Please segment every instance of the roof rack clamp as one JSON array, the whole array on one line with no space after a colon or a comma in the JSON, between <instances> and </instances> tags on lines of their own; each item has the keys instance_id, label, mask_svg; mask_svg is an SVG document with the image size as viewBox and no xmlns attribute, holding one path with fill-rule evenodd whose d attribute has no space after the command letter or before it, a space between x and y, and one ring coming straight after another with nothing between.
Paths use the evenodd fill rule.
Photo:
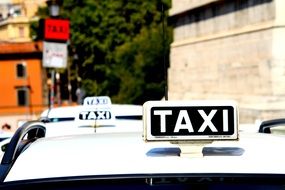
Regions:
<instances>
[{"instance_id":1,"label":"roof rack clamp","mask_svg":"<svg viewBox=\"0 0 285 190\"><path fill-rule=\"evenodd\" d=\"M207 145L213 143L213 141L211 140L207 140L203 141L175 141L171 143L174 144L178 145L181 151L180 156L180 157L195 158L199 158L204 156L203 153L203 148Z\"/></svg>"}]
</instances>

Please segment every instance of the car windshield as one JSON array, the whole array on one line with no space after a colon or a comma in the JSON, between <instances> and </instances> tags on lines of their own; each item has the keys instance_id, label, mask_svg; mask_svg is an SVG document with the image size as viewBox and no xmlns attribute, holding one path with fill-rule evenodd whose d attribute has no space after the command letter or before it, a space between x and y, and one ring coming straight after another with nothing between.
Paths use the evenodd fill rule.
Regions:
<instances>
[{"instance_id":1,"label":"car windshield","mask_svg":"<svg viewBox=\"0 0 285 190\"><path fill-rule=\"evenodd\" d=\"M25 188L35 187L40 188L42 183L53 188L61 182L67 182L66 188L78 187L87 188L97 187L116 188L205 188L209 189L232 188L262 188L277 189L284 187L285 169L283 148L285 144L285 19L285 0L130 0L1 0L0 5L0 145L0 188L17 188L26 183Z\"/></svg>"}]
</instances>

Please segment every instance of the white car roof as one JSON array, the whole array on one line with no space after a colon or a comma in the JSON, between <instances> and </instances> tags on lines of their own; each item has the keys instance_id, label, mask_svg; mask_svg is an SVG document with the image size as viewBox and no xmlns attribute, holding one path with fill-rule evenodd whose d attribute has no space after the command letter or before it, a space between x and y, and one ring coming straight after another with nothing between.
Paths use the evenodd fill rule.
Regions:
<instances>
[{"instance_id":1,"label":"white car roof","mask_svg":"<svg viewBox=\"0 0 285 190\"><path fill-rule=\"evenodd\" d=\"M79 112L86 109L86 106L82 105L79 105L75 106L71 106L57 107L49 109L44 110L40 116L42 118L47 118L45 117L52 118L73 118L78 116ZM111 104L112 112L113 112L115 116L142 116L143 112L142 107L142 105L138 105L120 104Z\"/></svg>"},{"instance_id":2,"label":"white car roof","mask_svg":"<svg viewBox=\"0 0 285 190\"><path fill-rule=\"evenodd\" d=\"M98 126L98 127L94 125L82 125L82 123L78 121L70 121L60 122L60 124L57 122L45 123L46 128L46 137L57 136L62 136L71 135L82 134L103 133L111 133L132 132L141 132L142 134L143 128L143 124L142 120L123 120L117 119L114 121L114 125L106 126Z\"/></svg>"},{"instance_id":3,"label":"white car roof","mask_svg":"<svg viewBox=\"0 0 285 190\"><path fill-rule=\"evenodd\" d=\"M167 142L153 142L147 143L142 140L142 134L138 132L133 133L106 133L60 137L40 138L29 146L17 159L5 180L6 181L47 178L77 176L104 175L129 174L187 174L199 174L204 173L213 174L217 173L228 174L285 174L285 166L283 163L285 159L285 154L283 150L285 145L285 137L268 134L249 133L241 132L239 141L218 141L206 146L203 150L204 152L204 157L191 158L178 156L180 150L177 145L171 144Z\"/></svg>"},{"instance_id":4,"label":"white car roof","mask_svg":"<svg viewBox=\"0 0 285 190\"><path fill-rule=\"evenodd\" d=\"M83 105L75 106L70 106L53 108L49 110L45 110L41 115L41 118L52 118L56 121L46 123L46 136L57 136L79 134L101 133L128 132L143 132L142 111L142 106L140 105L116 104L112 104L111 107L112 112L115 117L112 121L107 123L109 125L98 125L96 120L87 120L83 121L77 119L79 112L90 109L91 106L81 106ZM63 122L56 122L57 119L61 120ZM66 120L63 118L67 118Z\"/></svg>"}]
</instances>

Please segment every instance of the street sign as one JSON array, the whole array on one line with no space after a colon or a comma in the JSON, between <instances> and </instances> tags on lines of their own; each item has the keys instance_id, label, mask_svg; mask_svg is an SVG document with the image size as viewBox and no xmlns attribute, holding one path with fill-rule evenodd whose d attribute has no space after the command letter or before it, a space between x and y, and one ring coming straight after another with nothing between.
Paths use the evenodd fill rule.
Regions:
<instances>
[{"instance_id":1,"label":"street sign","mask_svg":"<svg viewBox=\"0 0 285 190\"><path fill-rule=\"evenodd\" d=\"M146 141L156 141L200 140L218 140L232 139L230 140L238 139L238 116L236 103L232 101L149 101L143 105L144 111L143 119L144 125L144 137Z\"/></svg>"},{"instance_id":2,"label":"street sign","mask_svg":"<svg viewBox=\"0 0 285 190\"><path fill-rule=\"evenodd\" d=\"M69 40L70 30L69 24L69 20L64 19L60 19L48 18L44 20L44 40L58 41L63 41L65 42Z\"/></svg>"},{"instance_id":3,"label":"street sign","mask_svg":"<svg viewBox=\"0 0 285 190\"><path fill-rule=\"evenodd\" d=\"M43 42L43 67L56 68L66 68L67 64L67 44L65 43L47 42Z\"/></svg>"}]
</instances>

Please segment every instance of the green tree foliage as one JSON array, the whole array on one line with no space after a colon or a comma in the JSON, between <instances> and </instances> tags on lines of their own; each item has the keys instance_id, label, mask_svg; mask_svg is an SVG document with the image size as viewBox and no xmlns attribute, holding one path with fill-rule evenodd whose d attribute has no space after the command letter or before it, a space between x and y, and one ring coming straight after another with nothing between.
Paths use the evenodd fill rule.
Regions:
<instances>
[{"instance_id":1,"label":"green tree foliage","mask_svg":"<svg viewBox=\"0 0 285 190\"><path fill-rule=\"evenodd\" d=\"M165 52L166 58L166 65L168 65L169 48L171 40L171 29L166 25L165 33L162 32L162 21L167 21L167 14L162 18L162 4L165 10L170 9L170 0L156 0L150 1L132 0L64 0L61 13L62 17L70 19L71 27L71 43L73 52L78 55L77 61L73 63L78 72L88 96L97 95L106 95L110 96L113 102L142 104L147 100L161 99L164 94L164 65L163 61Z\"/></svg>"},{"instance_id":2,"label":"green tree foliage","mask_svg":"<svg viewBox=\"0 0 285 190\"><path fill-rule=\"evenodd\" d=\"M163 46L165 42L163 37L162 28L157 26L158 27L148 27L142 28L141 32L134 38L129 42L125 43L117 48L115 53L117 76L122 82L120 86L119 92L113 99L117 101L125 100L129 103L142 103L148 100L157 100L162 98L164 94L165 78L164 73L165 66L163 61L164 59L164 54L165 50ZM164 39L169 39L166 41L167 47L167 54L169 50L170 35ZM171 34L169 29L166 33ZM166 63L170 62L167 58Z\"/></svg>"}]
</instances>

